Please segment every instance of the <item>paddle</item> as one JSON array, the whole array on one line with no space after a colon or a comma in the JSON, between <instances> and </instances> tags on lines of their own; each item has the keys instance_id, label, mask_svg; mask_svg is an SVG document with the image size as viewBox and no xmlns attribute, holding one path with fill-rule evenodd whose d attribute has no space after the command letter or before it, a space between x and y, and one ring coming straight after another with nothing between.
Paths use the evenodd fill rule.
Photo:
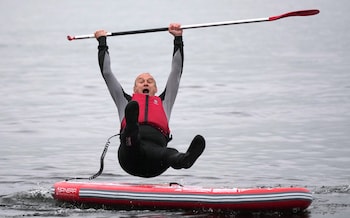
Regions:
<instances>
[{"instance_id":1,"label":"paddle","mask_svg":"<svg viewBox=\"0 0 350 218\"><path fill-rule=\"evenodd\" d=\"M315 9L310 9L312 10L303 10L290 12L283 14L275 16L264 18L248 19L244 20L228 21L221 22L205 23L199 24L185 25L181 26L181 29L190 29L206 27L222 26L227 25L242 24L260 22L270 21L274 21L283 18L295 16L308 16L315 15L319 13L319 10ZM168 27L164 27L162 28L157 28L149 29L137 30L118 32L111 32L107 33L107 36L112 36L127 35L145 33L157 32L164 31L168 31ZM67 38L69 40L76 40L80 39L95 38L94 34L90 34L86 35L82 35L72 36L68 35Z\"/></svg>"}]
</instances>

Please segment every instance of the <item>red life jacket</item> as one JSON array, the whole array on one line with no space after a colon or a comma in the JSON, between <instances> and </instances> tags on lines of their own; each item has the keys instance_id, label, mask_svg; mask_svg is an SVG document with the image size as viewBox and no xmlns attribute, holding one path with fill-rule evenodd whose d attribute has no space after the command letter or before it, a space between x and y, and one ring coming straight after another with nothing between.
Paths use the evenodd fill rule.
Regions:
<instances>
[{"instance_id":1,"label":"red life jacket","mask_svg":"<svg viewBox=\"0 0 350 218\"><path fill-rule=\"evenodd\" d=\"M132 99L133 100L138 102L139 106L139 116L138 120L139 124L146 124L152 126L156 128L160 131L166 136L168 137L170 133L170 130L168 125L168 121L162 104L162 100L157 96L151 96L143 94L133 94ZM125 117L124 117L121 124L121 129L125 128L126 124L126 122Z\"/></svg>"}]
</instances>

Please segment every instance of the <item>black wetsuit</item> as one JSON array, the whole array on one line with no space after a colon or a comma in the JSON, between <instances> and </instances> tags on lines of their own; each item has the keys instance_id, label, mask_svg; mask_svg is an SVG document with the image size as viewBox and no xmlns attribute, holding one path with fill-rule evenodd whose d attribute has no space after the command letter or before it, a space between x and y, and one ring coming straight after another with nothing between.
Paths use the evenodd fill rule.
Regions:
<instances>
[{"instance_id":1,"label":"black wetsuit","mask_svg":"<svg viewBox=\"0 0 350 218\"><path fill-rule=\"evenodd\" d=\"M204 139L200 136L197 136L196 144L202 144L203 146L196 152L195 157L188 157L190 152L180 153L175 149L166 147L170 138L154 127L146 124L141 124L137 126L137 131L130 135L132 140L132 146L126 146L124 130L121 130L121 143L118 152L118 157L121 167L127 172L132 175L143 177L154 177L161 174L171 166L175 169L188 168L192 165L204 149ZM99 45L98 48L98 57L100 70L118 110L120 123L125 116L127 105L132 109L136 105L130 105L131 97L129 94L125 93L121 85L111 71L110 58L106 41L106 37L103 36L98 38ZM183 54L183 45L182 36L176 36L174 39L174 48L170 74L164 90L159 96L161 99L168 122L170 118L172 108L178 91L180 79L182 74L184 57Z\"/></svg>"}]
</instances>

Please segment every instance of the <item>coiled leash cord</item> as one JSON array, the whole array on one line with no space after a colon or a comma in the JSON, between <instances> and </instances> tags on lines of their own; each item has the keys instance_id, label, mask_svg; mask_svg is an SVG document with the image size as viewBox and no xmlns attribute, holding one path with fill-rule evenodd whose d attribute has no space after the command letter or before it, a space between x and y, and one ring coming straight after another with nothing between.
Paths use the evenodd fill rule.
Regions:
<instances>
[{"instance_id":1,"label":"coiled leash cord","mask_svg":"<svg viewBox=\"0 0 350 218\"><path fill-rule=\"evenodd\" d=\"M65 181L67 181L75 179L85 179L92 180L96 178L102 174L104 167L104 159L107 152L108 148L110 144L110 140L114 137L118 136L121 134L116 134L108 138L103 150L103 151L100 158L100 167L99 171L90 177L86 178L81 177L69 178L65 179Z\"/></svg>"}]
</instances>

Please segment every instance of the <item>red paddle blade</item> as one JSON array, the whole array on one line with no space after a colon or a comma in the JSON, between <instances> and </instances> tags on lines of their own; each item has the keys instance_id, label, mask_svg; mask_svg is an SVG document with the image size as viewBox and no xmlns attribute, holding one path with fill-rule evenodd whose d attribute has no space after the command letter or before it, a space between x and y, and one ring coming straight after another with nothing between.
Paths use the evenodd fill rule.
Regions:
<instances>
[{"instance_id":1,"label":"red paddle blade","mask_svg":"<svg viewBox=\"0 0 350 218\"><path fill-rule=\"evenodd\" d=\"M74 40L76 38L73 36L68 35L67 38L69 41Z\"/></svg>"},{"instance_id":2,"label":"red paddle blade","mask_svg":"<svg viewBox=\"0 0 350 218\"><path fill-rule=\"evenodd\" d=\"M309 16L318 14L320 11L316 9L311 9L313 10L305 10L290 12L289 12L281 15L269 17L269 21L272 21L287 17L296 16Z\"/></svg>"}]
</instances>

